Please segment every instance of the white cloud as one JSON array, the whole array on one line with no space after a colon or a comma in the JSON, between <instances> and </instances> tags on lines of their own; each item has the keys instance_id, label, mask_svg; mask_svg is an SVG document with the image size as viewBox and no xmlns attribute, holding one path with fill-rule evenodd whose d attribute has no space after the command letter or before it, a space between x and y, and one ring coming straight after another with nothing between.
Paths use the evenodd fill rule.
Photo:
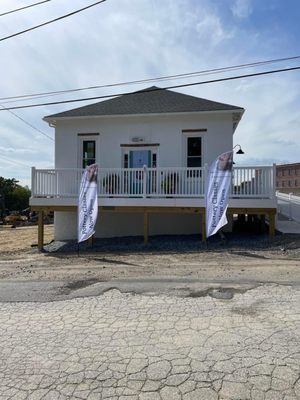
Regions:
<instances>
[{"instance_id":1,"label":"white cloud","mask_svg":"<svg viewBox=\"0 0 300 400\"><path fill-rule=\"evenodd\" d=\"M230 39L234 36L233 30L226 31L222 25L221 21L219 17L215 15L206 15L201 21L197 23L196 28L199 35L198 36L202 42L206 41L210 47L218 44L225 40Z\"/></svg>"},{"instance_id":2,"label":"white cloud","mask_svg":"<svg viewBox=\"0 0 300 400\"><path fill-rule=\"evenodd\" d=\"M289 32L275 34L271 28L261 31L250 31L248 27L241 25L243 18L251 17L253 7L250 1L233 1L231 11L239 21L226 19L216 2L208 0L197 1L193 0L112 0L83 13L12 39L2 42L0 71L1 77L1 97L22 94L133 80L238 64L272 58L297 51L290 47ZM299 160L300 146L298 142L300 121L298 111L300 105L298 73L291 73L178 89L185 93L245 107L246 112L234 136L235 142L241 144L246 152L243 161L254 157L261 160L272 160L283 159L291 161ZM21 162L39 167L51 167L53 163L53 142L24 124L6 111L0 111L0 154L16 158ZM34 8L29 12L21 12L1 20L0 37L58 16L64 13L86 5L86 0L74 0L70 2L50 2ZM22 117L52 137L54 132L41 118L46 115L86 104L75 103L15 111ZM38 100L48 101L105 94L141 88L145 85L135 85L126 88L104 89ZM0 159L0 175L10 174L25 181L30 179L30 171L23 171L21 167L6 163ZM0 3L4 10L22 6L27 1L13 0L4 0ZM199 81L212 78L208 76L193 79ZM161 86L174 83L162 81ZM233 75L244 72L239 71L226 74Z\"/></svg>"},{"instance_id":3,"label":"white cloud","mask_svg":"<svg viewBox=\"0 0 300 400\"><path fill-rule=\"evenodd\" d=\"M235 0L233 4L232 5L231 10L234 16L241 19L248 18L252 13L253 9L251 0Z\"/></svg>"}]
</instances>

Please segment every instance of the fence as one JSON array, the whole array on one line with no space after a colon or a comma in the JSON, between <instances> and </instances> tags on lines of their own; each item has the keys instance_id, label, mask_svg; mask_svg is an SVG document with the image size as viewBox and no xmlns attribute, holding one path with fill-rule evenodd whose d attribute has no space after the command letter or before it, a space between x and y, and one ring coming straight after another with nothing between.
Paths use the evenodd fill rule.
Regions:
<instances>
[{"instance_id":1,"label":"fence","mask_svg":"<svg viewBox=\"0 0 300 400\"><path fill-rule=\"evenodd\" d=\"M98 197L160 197L174 197L183 198L204 197L205 191L205 182L207 174L207 167L197 168L145 168L100 168L98 174ZM82 173L83 169L53 169L43 170L32 168L32 197L77 197ZM239 167L233 168L233 173L231 193L231 198L274 198L274 172L273 167Z\"/></svg>"},{"instance_id":2,"label":"fence","mask_svg":"<svg viewBox=\"0 0 300 400\"><path fill-rule=\"evenodd\" d=\"M300 197L290 194L283 193L278 191L276 192L277 202L277 207L278 213L279 213L287 217L292 220L296 221L300 223Z\"/></svg>"}]
</instances>

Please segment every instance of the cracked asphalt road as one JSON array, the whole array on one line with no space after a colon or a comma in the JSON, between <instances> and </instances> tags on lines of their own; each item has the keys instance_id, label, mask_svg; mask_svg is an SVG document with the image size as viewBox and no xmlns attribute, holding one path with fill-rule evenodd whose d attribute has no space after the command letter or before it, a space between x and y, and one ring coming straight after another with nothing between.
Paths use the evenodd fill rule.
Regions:
<instances>
[{"instance_id":1,"label":"cracked asphalt road","mask_svg":"<svg viewBox=\"0 0 300 400\"><path fill-rule=\"evenodd\" d=\"M151 296L125 294L115 290L111 290L98 297L88 297L48 303L0 303L0 400L12 399L33 400L63 400L67 399L110 400L211 400L232 399L275 400L279 399L290 400L300 398L300 289L296 286L265 284L224 300L208 296L201 297Z\"/></svg>"},{"instance_id":2,"label":"cracked asphalt road","mask_svg":"<svg viewBox=\"0 0 300 400\"><path fill-rule=\"evenodd\" d=\"M200 248L196 242L178 243L168 242L166 249L158 242L158 249L133 247L134 252L128 249L79 254L37 253L29 249L35 228L0 231L0 400L62 400L66 399L153 400L193 399L198 400L251 400L300 399L300 336L299 332L300 294L300 235L279 235L271 242L259 239L211 244L208 249Z\"/></svg>"}]
</instances>

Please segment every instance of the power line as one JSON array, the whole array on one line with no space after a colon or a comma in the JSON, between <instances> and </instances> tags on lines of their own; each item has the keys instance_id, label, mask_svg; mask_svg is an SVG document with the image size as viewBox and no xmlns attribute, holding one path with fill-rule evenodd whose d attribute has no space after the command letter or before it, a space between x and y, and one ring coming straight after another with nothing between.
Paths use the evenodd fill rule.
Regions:
<instances>
[{"instance_id":1,"label":"power line","mask_svg":"<svg viewBox=\"0 0 300 400\"><path fill-rule=\"evenodd\" d=\"M26 9L42 4L48 2L52 0L45 0L43 1L42 1L28 5L29 6L26 6L16 9L5 12L1 14L0 13L0 17L3 16L20 11Z\"/></svg>"},{"instance_id":2,"label":"power line","mask_svg":"<svg viewBox=\"0 0 300 400\"><path fill-rule=\"evenodd\" d=\"M211 80L190 83L170 86L162 88L158 88L146 89L141 92L144 93L165 90L166 89L174 89L178 88L195 86L200 85L221 82L234 80L252 77L257 76L269 75L271 74L292 71L296 70L300 70L300 66L294 67L267 71L255 73L243 75L229 77ZM44 103L40 103L28 105L9 107L7 107L7 110L20 109L30 108L37 107L53 105L87 101L103 99L119 97L120 96L130 95L139 93L140 92L125 92L122 93L107 95L98 96L83 98L68 100L52 102Z\"/></svg>"},{"instance_id":3,"label":"power line","mask_svg":"<svg viewBox=\"0 0 300 400\"><path fill-rule=\"evenodd\" d=\"M90 8L106 1L108 0L101 0L87 6L69 13L62 16L46 22L35 26L30 28L16 33L2 38L0 38L0 42L11 38L28 32L36 29L41 27L52 23L68 17L76 14Z\"/></svg>"},{"instance_id":4,"label":"power line","mask_svg":"<svg viewBox=\"0 0 300 400\"><path fill-rule=\"evenodd\" d=\"M34 94L30 94L15 96L6 97L0 98L0 101L18 99L18 101L23 100L30 100L33 98L39 98L63 94L95 89L114 87L119 86L123 86L135 84L141 84L160 81L189 78L194 77L200 75L207 75L237 70L247 68L275 63L300 59L300 55L295 56L255 62L224 67L219 68L209 69L194 72L177 74L173 75L168 75L160 77L145 79L102 85L91 86L80 88L70 89L58 91L42 92ZM7 104L13 101L8 101Z\"/></svg>"},{"instance_id":5,"label":"power line","mask_svg":"<svg viewBox=\"0 0 300 400\"><path fill-rule=\"evenodd\" d=\"M20 162L19 161L11 160L12 159L5 157L7 156L3 156L2 154L0 154L0 158L4 159L4 160L9 162L13 164L24 166L30 168L32 167L28 165Z\"/></svg>"},{"instance_id":6,"label":"power line","mask_svg":"<svg viewBox=\"0 0 300 400\"><path fill-rule=\"evenodd\" d=\"M24 123L41 134L45 136L51 140L54 141L54 139L50 136L45 133L38 128L33 125L12 111L8 109L1 104L0 105L2 108L3 109L9 112Z\"/></svg>"}]
</instances>

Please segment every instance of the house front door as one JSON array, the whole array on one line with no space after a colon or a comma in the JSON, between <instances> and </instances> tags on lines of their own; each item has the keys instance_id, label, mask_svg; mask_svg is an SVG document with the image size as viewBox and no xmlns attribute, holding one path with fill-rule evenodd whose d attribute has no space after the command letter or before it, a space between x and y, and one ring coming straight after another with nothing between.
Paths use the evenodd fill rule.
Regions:
<instances>
[{"instance_id":1,"label":"house front door","mask_svg":"<svg viewBox=\"0 0 300 400\"><path fill-rule=\"evenodd\" d=\"M147 150L132 150L134 151L130 151L130 168L143 168L144 164L145 165L148 167L150 167L151 159L151 151Z\"/></svg>"},{"instance_id":2,"label":"house front door","mask_svg":"<svg viewBox=\"0 0 300 400\"><path fill-rule=\"evenodd\" d=\"M151 166L151 151L147 150L134 150L129 152L129 167L131 168L135 168L142 169L146 164L147 168ZM137 171L132 175L130 176L132 177L131 188L133 194L142 194L143 190L143 184L144 172L142 171Z\"/></svg>"}]
</instances>

